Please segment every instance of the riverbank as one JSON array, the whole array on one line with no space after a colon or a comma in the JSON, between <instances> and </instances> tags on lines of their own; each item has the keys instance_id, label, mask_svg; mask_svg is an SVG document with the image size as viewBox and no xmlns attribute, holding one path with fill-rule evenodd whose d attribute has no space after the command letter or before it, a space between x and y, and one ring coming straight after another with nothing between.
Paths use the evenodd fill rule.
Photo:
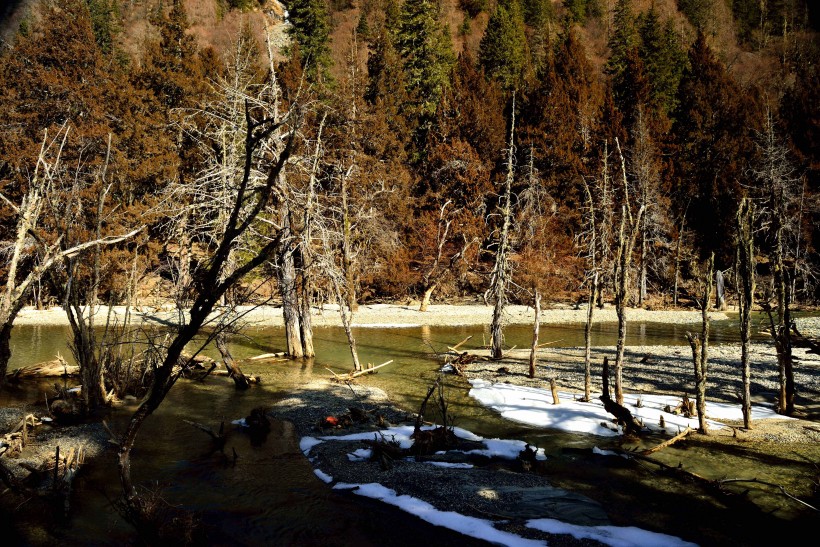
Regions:
<instances>
[{"instance_id":1,"label":"riverbank","mask_svg":"<svg viewBox=\"0 0 820 547\"><path fill-rule=\"evenodd\" d=\"M368 327L460 326L490 324L492 320L493 307L479 304L452 304L432 305L424 312L418 311L418 305L390 304L361 304L353 315L353 327ZM645 321L684 324L695 324L701 322L701 313L696 310L648 310L640 308L629 308L627 312L628 321L640 322ZM255 327L279 326L283 324L282 309L278 306L239 306L235 314L242 323ZM42 310L26 307L19 313L15 325L69 325L65 313L60 307ZM540 315L540 321L544 324L586 323L587 309L557 304L552 306L545 306ZM135 307L130 312L131 321L159 324L175 324L180 317L171 305L163 307ZM321 307L314 307L311 316L313 326L342 326L337 304L326 304ZM533 320L533 308L521 305L510 305L505 307L504 320L506 325L531 324ZM102 306L96 309L95 320L96 324L104 324L107 319L121 323L126 319L126 308L121 306L112 307ZM617 322L617 314L612 306L594 310L593 323ZM722 312L711 312L710 317L714 320L728 319L730 314ZM220 316L216 312L212 317L215 322Z\"/></svg>"},{"instance_id":2,"label":"riverbank","mask_svg":"<svg viewBox=\"0 0 820 547\"><path fill-rule=\"evenodd\" d=\"M736 544L738 537L757 538L764 524L751 529L744 522L750 514L760 516L758 507L749 503L726 509L733 503L709 490L619 457L605 456L591 447L621 445L620 437L606 441L580 434L566 444L566 453L555 453L538 473L519 471L515 457L504 464L494 459L484 468L464 456L450 455L438 462L397 460L385 470L381 462L364 457L363 437L347 437L352 434L365 434L371 440L388 425L412 426L414 408L400 408L391 402L388 394L369 387L367 375L349 387L314 375L303 383L263 403L272 417L294 424L297 435L305 440L301 453L309 460L319 481L354 494L370 495L434 522L438 519L461 526L480 525L485 533L503 532L501 544L524 545L527 540L559 545L625 544L613 536L590 536L594 533L613 533L611 526L634 526L675 535L648 545L671 545L679 536L706 545ZM772 484L784 484L788 491L814 503L810 493L796 488L811 483L804 469L820 444L820 429L807 409L817 408L820 358L798 347L796 372L801 420L775 419L759 421L751 431L741 430L739 422L713 431L709 437L693 434L683 442L659 453L659 460L705 475L706 459L725 460L731 457L754 471L734 471L731 476L756 477L759 469ZM549 346L540 349L536 380L527 376L527 349L507 351L503 361L479 361L467 366L467 377L499 384L540 388L549 395L549 380L555 378L562 393L570 390L569 401L583 391L583 348L556 348ZM627 392L693 395L691 353L687 346L632 346L627 349L624 379ZM435 306L423 313L410 306L380 304L361 306L354 319L359 326L488 324L493 308L485 306ZM732 402L739 383L740 347L730 344L711 347L708 400ZM756 343L752 355L755 403L771 404L777 387L776 357L771 344ZM631 310L628 320L699 324L700 312ZM351 407L364 407L374 421L345 428L318 428L325 417L349 414ZM542 323L583 323L586 311L555 307L542 313ZM251 312L244 319L257 325L281 326L281 309L265 308ZM613 361L614 347L593 348L593 399L600 391L600 363L605 355ZM526 524L536 520L573 530L578 536L537 531ZM532 322L532 309L509 307L508 324ZM30 311L26 320L48 324L63 315L61 309L45 313ZM338 315L334 307L316 311L317 324L337 325ZM523 424L519 430L549 438L558 434L553 428ZM140 321L168 322L172 312L141 311ZM595 322L615 322L614 309L596 310ZM798 322L805 334L816 333L817 321ZM786 521L769 521L771 531L780 530ZM640 448L668 439L654 435ZM645 484L667 483L665 489L649 490ZM785 497L778 490L772 494L778 503ZM54 452L51 447L40 452L45 459ZM487 356L487 350L475 350L477 356ZM379 423L375 416L383 415L387 423ZM253 387L253 394L267 388ZM716 321L724 314L711 314ZM450 464L472 464L472 468ZM72 432L65 441L73 443Z\"/></svg>"}]
</instances>

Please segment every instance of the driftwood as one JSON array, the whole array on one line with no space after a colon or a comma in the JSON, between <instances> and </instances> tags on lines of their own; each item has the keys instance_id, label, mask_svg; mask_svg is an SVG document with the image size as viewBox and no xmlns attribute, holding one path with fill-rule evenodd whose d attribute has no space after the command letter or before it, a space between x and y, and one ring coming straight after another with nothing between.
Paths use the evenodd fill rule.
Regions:
<instances>
[{"instance_id":1,"label":"driftwood","mask_svg":"<svg viewBox=\"0 0 820 547\"><path fill-rule=\"evenodd\" d=\"M694 430L688 427L677 435L672 438L649 449L643 451L639 454L645 455L649 455L669 446L684 438L688 435Z\"/></svg>"},{"instance_id":2,"label":"driftwood","mask_svg":"<svg viewBox=\"0 0 820 547\"><path fill-rule=\"evenodd\" d=\"M210 436L216 448L221 451L224 449L227 439L224 428L224 420L220 424L219 432L214 432L210 427L188 420L182 420L186 423L202 431Z\"/></svg>"},{"instance_id":3,"label":"driftwood","mask_svg":"<svg viewBox=\"0 0 820 547\"><path fill-rule=\"evenodd\" d=\"M600 398L604 405L605 410L614 416L619 424L623 426L625 434L632 434L639 435L643 433L643 425L635 419L629 410L612 399L610 395L609 384L609 367L608 358L605 357L603 362L602 379L602 394Z\"/></svg>"},{"instance_id":4,"label":"driftwood","mask_svg":"<svg viewBox=\"0 0 820 547\"><path fill-rule=\"evenodd\" d=\"M28 444L28 431L42 424L33 414L28 414L10 431L0 439L0 456L12 456L20 453L24 447Z\"/></svg>"},{"instance_id":5,"label":"driftwood","mask_svg":"<svg viewBox=\"0 0 820 547\"><path fill-rule=\"evenodd\" d=\"M464 339L460 342L453 346L448 346L448 350L452 352L457 352L458 348L468 341L474 336L470 335Z\"/></svg>"},{"instance_id":6,"label":"driftwood","mask_svg":"<svg viewBox=\"0 0 820 547\"><path fill-rule=\"evenodd\" d=\"M445 450L455 443L455 436L448 424L449 419L447 414L448 406L443 394L441 382L441 376L438 376L430 388L422 402L414 424L414 431L410 437L413 441L410 451L416 455L425 455L432 454L440 450ZM424 423L424 417L428 402L434 393L438 393L437 402L441 417L442 425L431 430L422 430L421 428Z\"/></svg>"},{"instance_id":7,"label":"driftwood","mask_svg":"<svg viewBox=\"0 0 820 547\"><path fill-rule=\"evenodd\" d=\"M684 394L679 404L673 408L668 404L664 409L665 412L677 415L682 415L687 418L691 418L698 415L695 406L695 402L689 399L688 395Z\"/></svg>"},{"instance_id":8,"label":"driftwood","mask_svg":"<svg viewBox=\"0 0 820 547\"><path fill-rule=\"evenodd\" d=\"M268 353L262 354L248 358L250 360L267 360L286 361L290 360L285 352L276 352L274 353Z\"/></svg>"},{"instance_id":9,"label":"driftwood","mask_svg":"<svg viewBox=\"0 0 820 547\"><path fill-rule=\"evenodd\" d=\"M216 346L221 356L229 377L234 380L236 389L245 390L249 388L251 384L248 377L243 374L229 350L226 341L224 332L220 332L215 339Z\"/></svg>"},{"instance_id":10,"label":"driftwood","mask_svg":"<svg viewBox=\"0 0 820 547\"><path fill-rule=\"evenodd\" d=\"M333 381L344 383L349 382L363 375L372 373L376 370L392 363L392 359L374 367L368 363L368 367L363 370L355 371L355 370L343 375L336 374L334 371L327 367L324 368L333 374Z\"/></svg>"},{"instance_id":11,"label":"driftwood","mask_svg":"<svg viewBox=\"0 0 820 547\"><path fill-rule=\"evenodd\" d=\"M75 365L69 365L62 356L58 354L57 358L53 360L27 366L21 367L7 374L6 379L12 383L31 378L58 377L75 377L79 375L79 366Z\"/></svg>"}]
</instances>

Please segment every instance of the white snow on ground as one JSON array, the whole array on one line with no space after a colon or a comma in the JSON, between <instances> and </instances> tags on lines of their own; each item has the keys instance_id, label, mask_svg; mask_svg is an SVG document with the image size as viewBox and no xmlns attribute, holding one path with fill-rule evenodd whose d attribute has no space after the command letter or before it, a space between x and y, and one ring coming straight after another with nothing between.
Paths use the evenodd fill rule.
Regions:
<instances>
[{"instance_id":1,"label":"white snow on ground","mask_svg":"<svg viewBox=\"0 0 820 547\"><path fill-rule=\"evenodd\" d=\"M376 483L362 484L336 483L333 489L350 490L359 495L377 499L400 508L430 523L456 531L465 535L509 547L546 547L546 542L523 538L512 533L496 529L492 521L440 510L422 500L406 495L399 495L393 490ZM676 537L652 532L633 527L599 526L579 526L551 519L537 519L526 522L528 527L550 533L569 534L577 538L591 538L614 547L690 547L694 545ZM396 442L405 449L411 447L413 426L398 426L375 433L359 433L339 436L303 437L299 445L305 455L309 456L311 449L318 444L328 441L344 441L367 440L380 437ZM524 407L535 403L543 405L543 400L535 396L542 390L520 387L510 391L504 391L504 396L494 392L494 388L509 388L513 386L503 385L497 386L478 380L479 388L488 400L497 401L502 400L510 406L517 405L520 412ZM484 439L464 429L455 428L455 434L461 438L483 442L486 448L470 452L511 459L515 459L526 445L522 440ZM574 402L567 393L564 399L568 402L553 406L550 398L549 405L553 409L566 406L581 410L574 412L565 409L558 413L580 432L593 432L598 430L597 423L606 417ZM347 455L352 462L368 458L370 450L361 449ZM332 482L333 478L317 468L315 474L326 483ZM537 449L537 459L546 459L543 449ZM463 464L449 464L460 468ZM555 423L555 418L545 423Z\"/></svg>"},{"instance_id":2,"label":"white snow on ground","mask_svg":"<svg viewBox=\"0 0 820 547\"><path fill-rule=\"evenodd\" d=\"M696 545L673 536L648 531L633 527L599 526L582 526L566 523L552 519L535 519L527 522L527 526L542 531L550 533L571 535L577 539L593 539L614 547L682 547Z\"/></svg>"},{"instance_id":3,"label":"white snow on ground","mask_svg":"<svg viewBox=\"0 0 820 547\"><path fill-rule=\"evenodd\" d=\"M611 424L612 416L604 410L603 404L596 394L590 402L575 401L576 393L559 392L559 404L554 404L550 390L506 384L496 384L480 379L473 379L469 394L482 404L499 412L504 418L533 426L606 436L615 436L621 433L601 424ZM645 426L654 431L660 431L660 415L664 417L666 433L674 435L688 427L696 429L698 425L698 418L688 418L662 411L666 406L675 407L680 403L680 396L624 394L624 404L636 419L642 420ZM723 427L719 420L742 420L742 412L739 404L732 405L707 401L706 410L710 427ZM752 406L752 419L785 418L770 407Z\"/></svg>"},{"instance_id":4,"label":"white snow on ground","mask_svg":"<svg viewBox=\"0 0 820 547\"><path fill-rule=\"evenodd\" d=\"M350 489L359 495L379 500L398 507L432 524L454 530L467 536L481 539L495 544L513 547L546 547L546 542L522 538L514 534L496 529L490 521L447 511L440 511L430 504L411 496L399 495L393 490L376 483L362 484L352 484L340 483L335 485L333 489Z\"/></svg>"}]
</instances>

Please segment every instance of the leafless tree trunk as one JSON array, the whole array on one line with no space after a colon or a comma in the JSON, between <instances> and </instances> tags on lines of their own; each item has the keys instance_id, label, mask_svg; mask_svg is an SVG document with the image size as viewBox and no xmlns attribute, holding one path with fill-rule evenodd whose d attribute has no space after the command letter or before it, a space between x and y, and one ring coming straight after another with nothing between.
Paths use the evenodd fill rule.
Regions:
<instances>
[{"instance_id":1,"label":"leafless tree trunk","mask_svg":"<svg viewBox=\"0 0 820 547\"><path fill-rule=\"evenodd\" d=\"M739 207L737 215L738 238L736 268L736 284L739 291L740 331L742 352L741 356L742 378L742 410L745 429L752 429L752 424L750 384L751 379L750 360L751 314L754 300L755 286L755 265L753 224L754 210L752 202L747 198L743 198Z\"/></svg>"},{"instance_id":2,"label":"leafless tree trunk","mask_svg":"<svg viewBox=\"0 0 820 547\"><path fill-rule=\"evenodd\" d=\"M282 304L282 310L285 330L286 354L292 358L300 358L304 356L301 336L299 299L297 293L297 276L294 255L297 251L294 234L291 228L290 206L284 199L280 206L280 221L282 228L282 240L277 253L276 271ZM280 188L286 186L284 181L280 183Z\"/></svg>"},{"instance_id":3,"label":"leafless tree trunk","mask_svg":"<svg viewBox=\"0 0 820 547\"><path fill-rule=\"evenodd\" d=\"M494 302L494 308L491 329L492 341L491 358L496 359L501 359L503 355L503 314L506 303L506 288L510 275L508 258L509 248L509 234L512 218L512 184L514 176L514 141L515 119L515 96L512 100L510 132L507 163L507 173L505 179L504 193L502 197L503 203L501 207L502 223L501 232L496 253L496 259L491 290Z\"/></svg>"},{"instance_id":4,"label":"leafless tree trunk","mask_svg":"<svg viewBox=\"0 0 820 547\"><path fill-rule=\"evenodd\" d=\"M681 220L676 243L674 277L673 300L673 306L678 307L678 299L680 274L680 270L682 251L682 246L685 227L686 212L685 211L681 219Z\"/></svg>"},{"instance_id":5,"label":"leafless tree trunk","mask_svg":"<svg viewBox=\"0 0 820 547\"><path fill-rule=\"evenodd\" d=\"M197 334L215 307L227 291L238 284L245 276L270 259L281 246L282 228L275 229L256 252L230 265L231 273L226 276L223 271L229 261L233 250L269 205L275 210L279 210L277 186L281 172L292 152L296 134L295 126L288 132L284 147L270 146L268 139L291 119L269 114L269 110L262 111L256 120L251 106L246 103L245 146L244 163L233 197L232 206L224 224L222 234L209 262L202 273L187 319L179 327L167 347L157 349L157 361L151 388L133 415L119 443L118 458L119 473L127 510L139 522L148 517L144 503L134 487L131 476L131 453L142 424L160 405L184 369L179 367L180 358L185 347ZM264 178L260 177L260 167L264 169ZM260 154L260 148L268 152Z\"/></svg>"},{"instance_id":6,"label":"leafless tree trunk","mask_svg":"<svg viewBox=\"0 0 820 547\"><path fill-rule=\"evenodd\" d=\"M600 266L598 262L598 248L601 243L599 233L600 229L596 219L599 212L596 208L593 192L588 183L584 179L584 185L587 199L586 218L586 242L587 281L589 285L587 318L584 330L585 350L584 367L585 371L584 386L584 401L590 401L591 395L591 335L596 296L599 292L599 280ZM605 156L603 163L602 180L601 186L605 189L608 176L608 161Z\"/></svg>"},{"instance_id":7,"label":"leafless tree trunk","mask_svg":"<svg viewBox=\"0 0 820 547\"><path fill-rule=\"evenodd\" d=\"M341 190L343 225L342 260L345 282L346 306L354 313L358 308L355 283L353 257L352 228L352 221L348 203L347 174L342 175Z\"/></svg>"},{"instance_id":8,"label":"leafless tree trunk","mask_svg":"<svg viewBox=\"0 0 820 547\"><path fill-rule=\"evenodd\" d=\"M594 304L595 296L598 289L598 281L599 273L597 270L592 273L592 279L590 283L588 300L587 319L584 330L585 347L584 370L584 401L591 401L591 334L593 322Z\"/></svg>"},{"instance_id":9,"label":"leafless tree trunk","mask_svg":"<svg viewBox=\"0 0 820 547\"><path fill-rule=\"evenodd\" d=\"M692 349L696 389L696 403L699 425L698 431L703 434L708 434L708 427L706 413L706 388L708 368L708 354L710 322L708 314L708 309L712 296L714 268L714 254L712 254L707 263L707 270L704 277L704 290L700 304L702 315L702 329L700 335L687 333L687 338Z\"/></svg>"},{"instance_id":10,"label":"leafless tree trunk","mask_svg":"<svg viewBox=\"0 0 820 547\"><path fill-rule=\"evenodd\" d=\"M725 288L725 280L723 272L720 270L715 271L715 289L716 295L715 308L722 311L726 309Z\"/></svg>"},{"instance_id":11,"label":"leafless tree trunk","mask_svg":"<svg viewBox=\"0 0 820 547\"><path fill-rule=\"evenodd\" d=\"M541 295L538 289L534 286L533 291L534 316L533 325L533 332L531 349L529 361L529 378L535 378L537 355L537 351L539 339L540 318L541 310Z\"/></svg>"},{"instance_id":12,"label":"leafless tree trunk","mask_svg":"<svg viewBox=\"0 0 820 547\"><path fill-rule=\"evenodd\" d=\"M314 289L313 280L315 273L315 259L313 245L314 226L317 221L318 202L316 190L317 176L322 148L322 135L327 115L326 112L319 124L303 211L302 225L299 235L299 243L296 251L297 265L297 297L299 305L299 324L303 358L311 358L315 357L312 326L311 307L312 294Z\"/></svg>"},{"instance_id":13,"label":"leafless tree trunk","mask_svg":"<svg viewBox=\"0 0 820 547\"><path fill-rule=\"evenodd\" d=\"M250 387L250 383L247 377L240 370L228 348L226 332L224 329L220 329L215 335L214 341L219 352L228 374L233 380L237 389L241 390L245 390Z\"/></svg>"},{"instance_id":14,"label":"leafless tree trunk","mask_svg":"<svg viewBox=\"0 0 820 547\"><path fill-rule=\"evenodd\" d=\"M772 253L770 258L773 272L773 289L776 302L776 319L769 313L773 336L778 358L780 392L778 400L778 412L787 415L793 414L795 393L791 333L791 317L790 272L786 261L795 257L789 256L789 238L795 239L800 227L795 221L798 207L796 185L800 179L794 175L794 167L788 156L788 149L778 140L771 114L767 111L763 133L759 137L759 147L762 159L760 166L755 172L756 177L762 182L767 193L767 209L763 211L768 222L768 230L772 243Z\"/></svg>"},{"instance_id":15,"label":"leafless tree trunk","mask_svg":"<svg viewBox=\"0 0 820 547\"><path fill-rule=\"evenodd\" d=\"M5 284L0 295L0 390L4 385L11 352L10 340L13 324L34 286L56 263L76 257L95 247L119 243L136 235L142 227L122 236L109 236L77 244L68 248L62 248L63 236L58 236L54 242L47 242L39 233L38 225L45 200L54 189L61 172L60 157L68 137L68 128L61 128L54 139L50 140L46 131L28 189L19 207L0 193L0 199L15 212L17 220L16 237L7 268ZM24 257L35 249L39 256L37 264L22 273Z\"/></svg>"},{"instance_id":16,"label":"leafless tree trunk","mask_svg":"<svg viewBox=\"0 0 820 547\"><path fill-rule=\"evenodd\" d=\"M630 282L629 269L634 248L644 210L642 205L637 213L633 218L629 197L629 187L624 160L617 138L616 143L620 155L623 178L624 204L622 210L614 270L616 314L618 318L618 337L616 349L615 378L616 401L619 405L623 405L623 384L622 375L626 335L627 315Z\"/></svg>"},{"instance_id":17,"label":"leafless tree trunk","mask_svg":"<svg viewBox=\"0 0 820 547\"><path fill-rule=\"evenodd\" d=\"M476 239L468 240L464 237L463 244L460 250L454 253L450 258L446 267L442 266L442 261L444 249L447 243L453 218L448 218L447 208L452 202L448 200L440 207L437 225L436 246L436 254L432 263L423 276L423 296L418 310L423 312L428 310L432 294L438 286L439 281L446 272L453 269L459 261L463 259L471 245L476 242ZM452 211L450 215L454 214L458 211Z\"/></svg>"}]
</instances>

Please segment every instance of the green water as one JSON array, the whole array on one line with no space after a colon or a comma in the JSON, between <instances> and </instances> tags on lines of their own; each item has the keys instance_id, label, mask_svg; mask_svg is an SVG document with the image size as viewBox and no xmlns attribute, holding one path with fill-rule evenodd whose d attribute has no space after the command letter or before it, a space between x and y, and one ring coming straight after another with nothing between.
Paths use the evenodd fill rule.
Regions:
<instances>
[{"instance_id":1,"label":"green water","mask_svg":"<svg viewBox=\"0 0 820 547\"><path fill-rule=\"evenodd\" d=\"M238 393L226 377L214 377L205 382L179 381L159 410L143 425L133 456L133 478L160 490L167 501L199 512L215 544L280 545L417 545L435 534L441 545L473 545L478 544L414 520L397 511L366 500L332 491L316 478L298 447L299 440L287 423L276 422L265 443L255 443L240 431L231 432L226 453L238 452L236 462L211 449L208 437L184 422L189 420L213 426L246 416L254 407L265 406L306 381L351 369L347 340L342 329L325 327L314 330L317 358L313 361L243 361L243 373L262 376L262 384ZM757 525L789 524L797 513L780 497L755 495L755 502L766 508L766 517L756 519L752 528L723 512L727 507L680 480L622 467L614 457L591 463L588 448L618 447L619 440L541 430L505 421L467 396L469 385L460 377L446 376L446 393L457 425L489 438L520 438L547 450L555 484L602 501L614 524L633 525L696 540L702 544L723 544L733 534L746 538L739 546L758 536ZM481 348L490 338L485 327L414 328L355 328L361 362L377 364L393 359L393 363L363 381L388 391L392 401L411 411L416 409L441 364L436 354L472 335L462 348ZM110 502L120 494L113 454L107 454L89 466L79 476L69 525L44 522L40 514L22 511L17 524L24 531L26 544L128 544L134 541L133 531L113 510ZM740 450L714 461L707 446L686 443L663 451L661 457L671 467L683 462L709 477L754 476L795 487L801 473L784 478L782 471L807 465L802 459L815 457L819 451L764 460L753 452ZM58 352L70 360L66 327L15 327L11 368L50 359ZM284 349L282 328L253 329L231 339L230 348L237 360ZM629 326L629 345L683 345L686 331L698 327L635 322ZM583 325L543 326L540 340L559 346L583 346ZM511 326L506 329L506 346L528 347L532 330L526 326ZM713 343L737 342L734 321L713 322ZM615 324L597 324L593 334L593 345L614 345L616 332ZM108 423L119 434L135 406L112 411ZM33 388L24 393L11 391L2 395L5 400L40 398ZM674 500L687 504L687 511L675 511ZM761 511L753 504L748 507L752 518ZM214 349L206 346L204 353L216 357ZM653 496L663 501L646 503ZM643 507L637 514L630 506ZM40 390L54 382L43 382Z\"/></svg>"}]
</instances>

